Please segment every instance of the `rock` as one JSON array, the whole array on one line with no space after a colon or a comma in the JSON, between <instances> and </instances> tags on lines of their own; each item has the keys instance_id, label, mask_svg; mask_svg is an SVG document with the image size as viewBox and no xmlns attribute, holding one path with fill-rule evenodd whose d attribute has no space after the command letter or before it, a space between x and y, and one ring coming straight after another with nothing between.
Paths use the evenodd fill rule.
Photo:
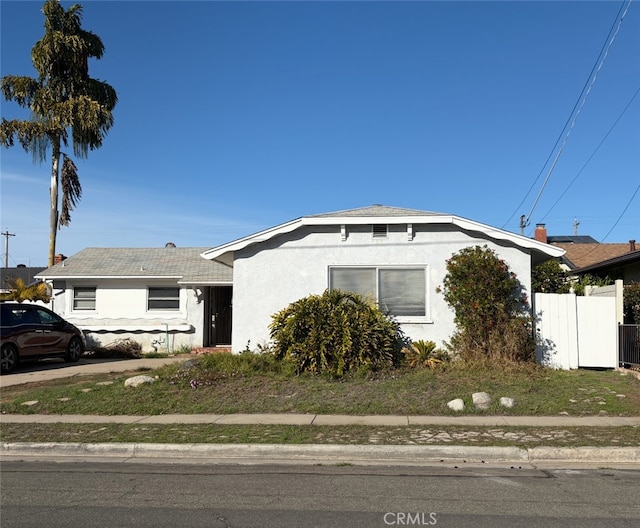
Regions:
<instances>
[{"instance_id":1,"label":"rock","mask_svg":"<svg viewBox=\"0 0 640 528\"><path fill-rule=\"evenodd\" d=\"M187 360L182 363L179 368L179 370L188 370L195 367L199 364L200 360L195 358L194 358Z\"/></svg>"},{"instance_id":2,"label":"rock","mask_svg":"<svg viewBox=\"0 0 640 528\"><path fill-rule=\"evenodd\" d=\"M37 400L33 400L29 401L26 401L22 403L22 405L31 407L39 403L39 401Z\"/></svg>"},{"instance_id":3,"label":"rock","mask_svg":"<svg viewBox=\"0 0 640 528\"><path fill-rule=\"evenodd\" d=\"M567 416L569 415L569 413L565 411L562 411L558 413L560 414L558 415Z\"/></svg>"},{"instance_id":4,"label":"rock","mask_svg":"<svg viewBox=\"0 0 640 528\"><path fill-rule=\"evenodd\" d=\"M114 383L113 381L102 381L104 382L100 382L96 383L96 385L101 386L106 386L110 385Z\"/></svg>"},{"instance_id":5,"label":"rock","mask_svg":"<svg viewBox=\"0 0 640 528\"><path fill-rule=\"evenodd\" d=\"M139 375L126 379L124 383L125 387L137 387L140 385L148 383L152 383L156 380L149 376L143 375Z\"/></svg>"},{"instance_id":6,"label":"rock","mask_svg":"<svg viewBox=\"0 0 640 528\"><path fill-rule=\"evenodd\" d=\"M478 392L472 394L472 398L474 406L479 409L489 409L491 402L491 398L489 394L485 392Z\"/></svg>"},{"instance_id":7,"label":"rock","mask_svg":"<svg viewBox=\"0 0 640 528\"><path fill-rule=\"evenodd\" d=\"M501 397L500 400L500 405L504 407L511 408L513 407L515 403L513 399L508 397Z\"/></svg>"},{"instance_id":8,"label":"rock","mask_svg":"<svg viewBox=\"0 0 640 528\"><path fill-rule=\"evenodd\" d=\"M600 410L602 411L599 411L598 415L601 416L607 416L608 414L608 412L604 410Z\"/></svg>"},{"instance_id":9,"label":"rock","mask_svg":"<svg viewBox=\"0 0 640 528\"><path fill-rule=\"evenodd\" d=\"M460 411L464 410L464 402L462 399L458 398L450 401L446 405L451 409L455 411Z\"/></svg>"}]
</instances>

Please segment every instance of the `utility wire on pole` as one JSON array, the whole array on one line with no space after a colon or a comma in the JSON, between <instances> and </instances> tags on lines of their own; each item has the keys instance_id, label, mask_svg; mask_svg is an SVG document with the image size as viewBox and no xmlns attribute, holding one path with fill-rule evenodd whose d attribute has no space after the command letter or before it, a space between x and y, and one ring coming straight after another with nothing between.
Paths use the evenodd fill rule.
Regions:
<instances>
[{"instance_id":1,"label":"utility wire on pole","mask_svg":"<svg viewBox=\"0 0 640 528\"><path fill-rule=\"evenodd\" d=\"M9 253L8 249L9 245L9 237L14 236L16 235L8 232L8 229L6 229L5 232L0 233L2 235L5 237L5 263L4 267L8 269L8 259Z\"/></svg>"}]
</instances>

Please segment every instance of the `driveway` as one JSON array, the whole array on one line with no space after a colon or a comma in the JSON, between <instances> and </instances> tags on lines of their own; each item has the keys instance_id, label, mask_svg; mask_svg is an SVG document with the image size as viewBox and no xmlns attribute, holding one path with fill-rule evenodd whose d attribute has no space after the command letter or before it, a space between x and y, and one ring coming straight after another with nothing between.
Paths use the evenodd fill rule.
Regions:
<instances>
[{"instance_id":1,"label":"driveway","mask_svg":"<svg viewBox=\"0 0 640 528\"><path fill-rule=\"evenodd\" d=\"M61 359L55 358L21 364L13 373L5 374L0 376L0 388L27 383L45 381L61 378L72 377L82 375L130 371L145 368L153 369L168 364L186 360L191 356L176 356L178 357L158 358L124 359L94 359L86 357L81 358L77 363L68 363Z\"/></svg>"}]
</instances>

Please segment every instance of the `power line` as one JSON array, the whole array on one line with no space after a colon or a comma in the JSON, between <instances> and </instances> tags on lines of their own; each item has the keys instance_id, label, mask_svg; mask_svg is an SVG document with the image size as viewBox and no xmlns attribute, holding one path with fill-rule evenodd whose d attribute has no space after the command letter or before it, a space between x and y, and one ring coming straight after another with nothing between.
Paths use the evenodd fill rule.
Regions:
<instances>
[{"instance_id":1,"label":"power line","mask_svg":"<svg viewBox=\"0 0 640 528\"><path fill-rule=\"evenodd\" d=\"M572 132L576 122L597 79L597 77L608 55L610 49L620 29L623 20L632 1L630 0L622 16L619 20L614 34L608 44L604 54L592 79L578 110L575 115L568 131L549 171L529 213L526 218L526 222L528 223L549 180Z\"/></svg>"},{"instance_id":2,"label":"power line","mask_svg":"<svg viewBox=\"0 0 640 528\"><path fill-rule=\"evenodd\" d=\"M604 242L611 233L613 230L617 225L626 212L632 202L640 189L640 184L639 184L625 207L622 212L619 216L614 224L604 237L601 242Z\"/></svg>"},{"instance_id":3,"label":"power line","mask_svg":"<svg viewBox=\"0 0 640 528\"><path fill-rule=\"evenodd\" d=\"M624 0L620 7L615 19L581 91L554 145L540 171L522 200L514 211L503 225L503 230L513 217L522 206L542 175L546 166L547 166L568 126L571 123L563 144L555 159L553 165L546 178L542 188L537 197L533 207L528 215L522 215L520 221L520 227L522 231L528 225L530 217L552 172L563 149L579 114L594 83L619 30L622 22L627 12L632 0ZM577 112L575 110L580 106Z\"/></svg>"},{"instance_id":4,"label":"power line","mask_svg":"<svg viewBox=\"0 0 640 528\"><path fill-rule=\"evenodd\" d=\"M589 157L569 184L550 208L540 220L544 220L560 201L568 191L596 154L612 132L628 109L636 97L640 92L640 88L638 88L627 104L617 118L593 152Z\"/></svg>"}]
</instances>

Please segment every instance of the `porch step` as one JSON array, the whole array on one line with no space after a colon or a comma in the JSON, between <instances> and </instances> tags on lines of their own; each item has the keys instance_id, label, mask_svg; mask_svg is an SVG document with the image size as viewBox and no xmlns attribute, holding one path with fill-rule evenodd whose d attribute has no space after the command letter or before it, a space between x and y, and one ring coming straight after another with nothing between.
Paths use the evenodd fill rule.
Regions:
<instances>
[{"instance_id":1,"label":"porch step","mask_svg":"<svg viewBox=\"0 0 640 528\"><path fill-rule=\"evenodd\" d=\"M214 347L201 347L193 348L191 351L192 354L200 355L204 354L225 353L231 353L231 346L216 346Z\"/></svg>"}]
</instances>

